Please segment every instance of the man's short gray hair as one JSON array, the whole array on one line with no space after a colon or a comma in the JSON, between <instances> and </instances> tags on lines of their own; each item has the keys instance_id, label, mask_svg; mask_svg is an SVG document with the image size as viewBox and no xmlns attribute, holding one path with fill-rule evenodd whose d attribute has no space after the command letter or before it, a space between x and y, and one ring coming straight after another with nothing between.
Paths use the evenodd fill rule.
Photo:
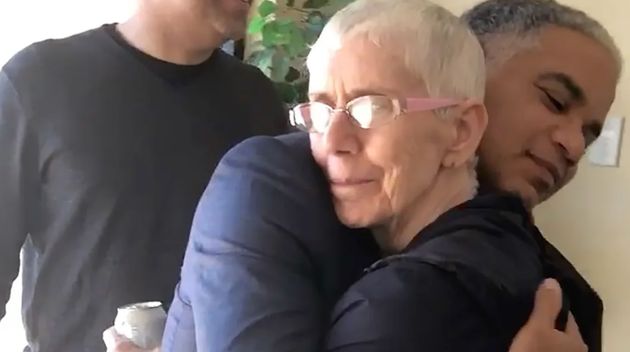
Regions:
<instances>
[{"instance_id":1,"label":"man's short gray hair","mask_svg":"<svg viewBox=\"0 0 630 352\"><path fill-rule=\"evenodd\" d=\"M622 56L612 37L602 25L582 11L561 4L553 0L487 0L477 5L463 15L464 19L478 38L482 45L486 56L488 68L491 70L505 62L520 51L535 46L541 30L549 26L555 26L576 31L596 41L609 51L617 65L618 75L620 75L623 64Z\"/></svg>"},{"instance_id":2,"label":"man's short gray hair","mask_svg":"<svg viewBox=\"0 0 630 352\"><path fill-rule=\"evenodd\" d=\"M319 70L327 64L334 52L342 46L344 41L358 35L364 35L376 45L399 56L408 71L423 81L431 97L440 97L483 100L485 88L485 61L482 48L475 36L461 20L447 10L426 0L357 0L335 14L326 25L311 51L307 61L309 71Z\"/></svg>"}]
</instances>

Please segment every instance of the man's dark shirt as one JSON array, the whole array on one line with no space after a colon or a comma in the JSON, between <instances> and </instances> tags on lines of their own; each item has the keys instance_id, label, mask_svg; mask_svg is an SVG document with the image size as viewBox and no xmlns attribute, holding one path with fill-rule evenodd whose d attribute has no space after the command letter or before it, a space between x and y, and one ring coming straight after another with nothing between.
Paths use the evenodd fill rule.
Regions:
<instances>
[{"instance_id":1,"label":"man's dark shirt","mask_svg":"<svg viewBox=\"0 0 630 352\"><path fill-rule=\"evenodd\" d=\"M2 318L12 282L18 273L20 249L24 243L23 314L28 341L33 352L90 352L103 350L102 331L112 324L118 306L138 301L159 300L167 304L171 301L179 273L195 207L218 161L230 147L250 136L283 133L286 127L285 111L270 83L261 72L218 50L206 62L192 66L175 65L151 57L128 45L111 24L64 39L49 40L31 45L12 58L0 72L0 304Z\"/></svg>"}]
</instances>

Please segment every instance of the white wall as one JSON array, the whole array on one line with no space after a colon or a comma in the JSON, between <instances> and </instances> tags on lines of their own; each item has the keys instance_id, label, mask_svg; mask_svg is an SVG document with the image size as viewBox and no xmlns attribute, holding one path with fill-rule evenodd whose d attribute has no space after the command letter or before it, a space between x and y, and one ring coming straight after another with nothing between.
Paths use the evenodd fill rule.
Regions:
<instances>
[{"instance_id":1,"label":"white wall","mask_svg":"<svg viewBox=\"0 0 630 352\"><path fill-rule=\"evenodd\" d=\"M135 0L0 0L0 63L4 64L16 51L35 41L53 37L64 37L99 25L106 22L114 22L124 20L131 12L135 5Z\"/></svg>"},{"instance_id":2,"label":"white wall","mask_svg":"<svg viewBox=\"0 0 630 352\"><path fill-rule=\"evenodd\" d=\"M18 51L33 42L49 38L63 37L99 26L104 23L119 22L127 18L134 8L135 0L0 0L0 67ZM20 316L21 281L18 277L14 285L10 300L7 306L7 315L0 322L0 352L21 352L26 344Z\"/></svg>"}]
</instances>

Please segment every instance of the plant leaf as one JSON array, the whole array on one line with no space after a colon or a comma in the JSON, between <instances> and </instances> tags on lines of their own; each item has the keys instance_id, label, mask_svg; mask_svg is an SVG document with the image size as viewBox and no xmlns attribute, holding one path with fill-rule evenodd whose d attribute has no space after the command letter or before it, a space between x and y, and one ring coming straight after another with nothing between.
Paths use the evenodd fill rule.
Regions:
<instances>
[{"instance_id":1,"label":"plant leaf","mask_svg":"<svg viewBox=\"0 0 630 352\"><path fill-rule=\"evenodd\" d=\"M278 32L282 33L287 34L291 33L292 31L299 30L294 20L285 18L281 18L276 21L278 26L277 28Z\"/></svg>"},{"instance_id":2,"label":"plant leaf","mask_svg":"<svg viewBox=\"0 0 630 352\"><path fill-rule=\"evenodd\" d=\"M290 41L286 46L287 54L292 58L293 58L299 55L303 52L307 50L307 47L303 32L296 28L290 33Z\"/></svg>"},{"instance_id":3,"label":"plant leaf","mask_svg":"<svg viewBox=\"0 0 630 352\"><path fill-rule=\"evenodd\" d=\"M308 9L316 9L321 8L329 4L329 0L308 0L304 3L303 8Z\"/></svg>"},{"instance_id":4,"label":"plant leaf","mask_svg":"<svg viewBox=\"0 0 630 352\"><path fill-rule=\"evenodd\" d=\"M295 100L296 98L296 102L303 102L308 101L308 86L309 84L308 77L304 77L307 78L294 83L293 86L295 90L296 95Z\"/></svg>"},{"instance_id":5,"label":"plant leaf","mask_svg":"<svg viewBox=\"0 0 630 352\"><path fill-rule=\"evenodd\" d=\"M276 21L270 21L265 24L262 29L262 39L264 47L271 47L288 44L290 41L290 28L287 28L286 25L282 25Z\"/></svg>"},{"instance_id":6,"label":"plant leaf","mask_svg":"<svg viewBox=\"0 0 630 352\"><path fill-rule=\"evenodd\" d=\"M273 59L274 54L276 50L265 48L267 49L260 50L252 53L247 60L248 63L253 65L259 68L266 76L271 78Z\"/></svg>"},{"instance_id":7,"label":"plant leaf","mask_svg":"<svg viewBox=\"0 0 630 352\"><path fill-rule=\"evenodd\" d=\"M277 24L274 20L269 22L265 23L261 31L262 35L262 38L263 46L268 47L272 47L276 45L277 28Z\"/></svg>"},{"instance_id":8,"label":"plant leaf","mask_svg":"<svg viewBox=\"0 0 630 352\"><path fill-rule=\"evenodd\" d=\"M320 11L315 10L310 12L307 16L306 22L311 25L322 25L324 21L324 16L322 12Z\"/></svg>"},{"instance_id":9,"label":"plant leaf","mask_svg":"<svg viewBox=\"0 0 630 352\"><path fill-rule=\"evenodd\" d=\"M355 0L329 0L331 1L330 6L335 10L339 10L345 7L354 1Z\"/></svg>"},{"instance_id":10,"label":"plant leaf","mask_svg":"<svg viewBox=\"0 0 630 352\"><path fill-rule=\"evenodd\" d=\"M301 77L301 72L293 67L289 67L289 71L285 77L285 81L290 83L295 81Z\"/></svg>"},{"instance_id":11,"label":"plant leaf","mask_svg":"<svg viewBox=\"0 0 630 352\"><path fill-rule=\"evenodd\" d=\"M319 11L312 11L307 17L305 23L303 32L303 36L304 40L308 43L313 43L319 36L325 25L327 18Z\"/></svg>"},{"instance_id":12,"label":"plant leaf","mask_svg":"<svg viewBox=\"0 0 630 352\"><path fill-rule=\"evenodd\" d=\"M290 60L283 52L278 50L274 54L272 58L271 69L271 73L270 77L272 81L281 82L279 81L284 81L289 71L290 67Z\"/></svg>"},{"instance_id":13,"label":"plant leaf","mask_svg":"<svg viewBox=\"0 0 630 352\"><path fill-rule=\"evenodd\" d=\"M264 18L259 16L260 15L255 15L248 25L248 30L246 31L250 34L255 34L260 33L265 23L265 19Z\"/></svg>"},{"instance_id":14,"label":"plant leaf","mask_svg":"<svg viewBox=\"0 0 630 352\"><path fill-rule=\"evenodd\" d=\"M258 9L258 14L262 17L264 18L273 13L277 10L277 4L272 1L268 0L264 0L259 4Z\"/></svg>"},{"instance_id":15,"label":"plant leaf","mask_svg":"<svg viewBox=\"0 0 630 352\"><path fill-rule=\"evenodd\" d=\"M283 102L288 104L292 104L296 102L298 94L296 88L289 83L283 82L275 82L275 86Z\"/></svg>"}]
</instances>

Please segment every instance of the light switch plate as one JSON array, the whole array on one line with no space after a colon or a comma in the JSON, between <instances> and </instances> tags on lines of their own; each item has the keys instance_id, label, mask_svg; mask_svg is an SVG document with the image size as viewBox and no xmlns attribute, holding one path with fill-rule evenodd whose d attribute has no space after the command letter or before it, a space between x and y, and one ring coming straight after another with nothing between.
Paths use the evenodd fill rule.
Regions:
<instances>
[{"instance_id":1,"label":"light switch plate","mask_svg":"<svg viewBox=\"0 0 630 352\"><path fill-rule=\"evenodd\" d=\"M599 138L590 146L588 153L588 158L590 163L597 166L618 167L619 165L619 161L624 123L624 117L609 116L606 120Z\"/></svg>"}]
</instances>

